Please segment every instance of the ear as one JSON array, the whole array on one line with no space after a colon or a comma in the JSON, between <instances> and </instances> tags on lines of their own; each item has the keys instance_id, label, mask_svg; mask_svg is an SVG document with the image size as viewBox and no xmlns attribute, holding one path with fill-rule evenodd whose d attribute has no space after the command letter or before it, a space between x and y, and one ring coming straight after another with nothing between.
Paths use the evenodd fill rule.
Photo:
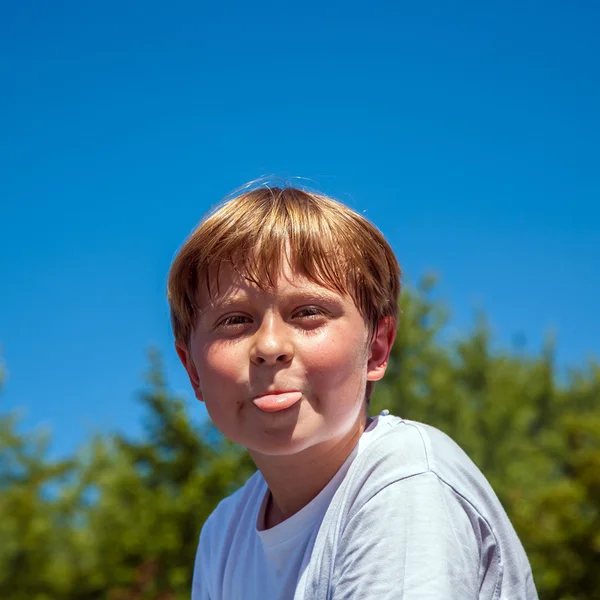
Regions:
<instances>
[{"instance_id":1,"label":"ear","mask_svg":"<svg viewBox=\"0 0 600 600\"><path fill-rule=\"evenodd\" d=\"M175 349L180 360L187 373L195 395L198 400L203 401L202 392L200 386L200 379L195 365L191 356L191 354L186 346L180 342L176 341L175 344Z\"/></svg>"},{"instance_id":2,"label":"ear","mask_svg":"<svg viewBox=\"0 0 600 600\"><path fill-rule=\"evenodd\" d=\"M390 353L392 349L396 334L396 325L395 320L391 317L384 317L378 324L377 329L370 344L369 355L369 359L367 365L367 381L377 381L383 378L388 364Z\"/></svg>"}]
</instances>

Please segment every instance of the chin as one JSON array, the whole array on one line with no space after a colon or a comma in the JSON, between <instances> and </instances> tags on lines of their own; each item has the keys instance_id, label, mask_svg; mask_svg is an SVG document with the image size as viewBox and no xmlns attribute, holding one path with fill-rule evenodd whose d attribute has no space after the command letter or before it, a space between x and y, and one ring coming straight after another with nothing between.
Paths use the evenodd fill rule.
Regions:
<instances>
[{"instance_id":1,"label":"chin","mask_svg":"<svg viewBox=\"0 0 600 600\"><path fill-rule=\"evenodd\" d=\"M334 432L323 423L310 425L306 423L303 425L298 423L291 431L277 428L269 429L265 427L258 440L255 435L246 447L251 453L255 452L265 456L290 456L299 454L321 444L334 441L344 437L350 428L338 428Z\"/></svg>"},{"instance_id":2,"label":"chin","mask_svg":"<svg viewBox=\"0 0 600 600\"><path fill-rule=\"evenodd\" d=\"M272 434L266 433L261 438L246 446L249 451L259 453L266 456L288 456L300 453L315 445L321 441L312 436L296 436L298 435L286 436L276 433Z\"/></svg>"}]
</instances>

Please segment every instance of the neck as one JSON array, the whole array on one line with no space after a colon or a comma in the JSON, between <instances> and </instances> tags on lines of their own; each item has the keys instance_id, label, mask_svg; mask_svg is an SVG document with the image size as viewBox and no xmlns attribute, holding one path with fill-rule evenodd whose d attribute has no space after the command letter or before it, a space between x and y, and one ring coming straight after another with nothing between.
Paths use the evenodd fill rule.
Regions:
<instances>
[{"instance_id":1,"label":"neck","mask_svg":"<svg viewBox=\"0 0 600 600\"><path fill-rule=\"evenodd\" d=\"M370 421L366 417L362 417L349 434L342 439L317 445L293 455L272 456L249 452L268 485L270 493L265 513L265 528L268 529L277 525L292 516L306 506L323 490L351 453Z\"/></svg>"}]
</instances>

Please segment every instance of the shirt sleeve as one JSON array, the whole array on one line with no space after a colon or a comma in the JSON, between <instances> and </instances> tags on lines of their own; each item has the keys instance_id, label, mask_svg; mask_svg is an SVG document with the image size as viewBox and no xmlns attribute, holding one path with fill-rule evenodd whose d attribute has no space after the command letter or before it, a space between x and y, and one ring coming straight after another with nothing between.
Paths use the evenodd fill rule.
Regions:
<instances>
[{"instance_id":1,"label":"shirt sleeve","mask_svg":"<svg viewBox=\"0 0 600 600\"><path fill-rule=\"evenodd\" d=\"M479 575L480 551L471 521L455 492L431 472L425 472L393 483L381 490L353 515L341 535L335 562L332 600L440 600L466 600L479 598Z\"/></svg>"},{"instance_id":2,"label":"shirt sleeve","mask_svg":"<svg viewBox=\"0 0 600 600\"><path fill-rule=\"evenodd\" d=\"M211 600L211 595L209 592L209 582L208 577L210 565L207 564L207 560L210 555L207 538L208 538L208 520L202 530L196 554L193 574L191 600Z\"/></svg>"}]
</instances>

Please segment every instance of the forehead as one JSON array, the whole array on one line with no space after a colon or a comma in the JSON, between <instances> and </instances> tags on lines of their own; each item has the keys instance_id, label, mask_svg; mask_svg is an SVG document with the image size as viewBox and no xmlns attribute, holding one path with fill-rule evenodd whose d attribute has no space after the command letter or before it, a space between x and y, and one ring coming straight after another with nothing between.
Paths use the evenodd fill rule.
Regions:
<instances>
[{"instance_id":1,"label":"forehead","mask_svg":"<svg viewBox=\"0 0 600 600\"><path fill-rule=\"evenodd\" d=\"M259 284L235 269L229 264L222 266L208 277L206 284L202 286L198 292L198 303L201 311L216 307L234 297L251 297L268 296L274 298L285 296L314 296L326 299L350 299L338 292L318 283L290 266L288 262L284 260L278 272L271 274L272 286L266 282Z\"/></svg>"}]
</instances>

